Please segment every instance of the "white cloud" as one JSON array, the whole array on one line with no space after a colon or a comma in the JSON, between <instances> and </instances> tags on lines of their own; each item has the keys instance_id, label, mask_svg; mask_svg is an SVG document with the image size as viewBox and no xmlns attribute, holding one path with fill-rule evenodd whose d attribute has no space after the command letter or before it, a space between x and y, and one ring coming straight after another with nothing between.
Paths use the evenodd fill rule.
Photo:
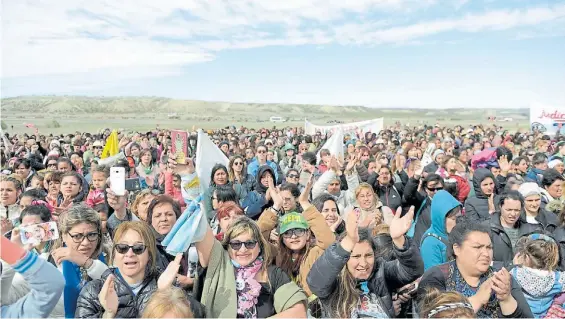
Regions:
<instances>
[{"instance_id":1,"label":"white cloud","mask_svg":"<svg viewBox=\"0 0 565 319\"><path fill-rule=\"evenodd\" d=\"M168 0L78 1L74 0L38 1L4 1L2 9L2 77L16 77L87 72L94 70L118 69L126 73L141 69L155 71L132 73L141 76L161 76L159 69L170 69L184 65L212 60L216 52L228 49L245 49L269 46L320 45L335 43L343 45L417 44L422 38L449 31L476 32L534 26L565 17L565 5L543 6L526 9L488 11L483 13L463 14L457 12L455 17L417 22L419 10L433 6L438 0L297 0L275 1L253 0ZM448 0L456 8L463 6L468 0ZM386 15L386 19L374 18Z\"/></svg>"}]
</instances>

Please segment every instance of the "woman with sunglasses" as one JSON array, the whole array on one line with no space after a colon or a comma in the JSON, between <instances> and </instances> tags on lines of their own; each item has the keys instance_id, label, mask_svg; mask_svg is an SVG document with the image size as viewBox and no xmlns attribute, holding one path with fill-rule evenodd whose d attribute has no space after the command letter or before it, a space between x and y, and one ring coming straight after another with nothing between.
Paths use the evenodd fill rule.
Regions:
<instances>
[{"instance_id":1,"label":"woman with sunglasses","mask_svg":"<svg viewBox=\"0 0 565 319\"><path fill-rule=\"evenodd\" d=\"M251 175L247 173L247 163L241 155L234 155L230 160L228 169L229 175L229 181L234 184L239 184L245 189L247 193L253 191L255 188L256 183L256 179Z\"/></svg>"},{"instance_id":2,"label":"woman with sunglasses","mask_svg":"<svg viewBox=\"0 0 565 319\"><path fill-rule=\"evenodd\" d=\"M207 316L213 318L267 318L273 316L295 318L306 317L306 296L281 268L272 265L273 255L270 246L263 237L257 224L252 220L246 217L241 217L230 226L221 243L215 238L211 228L206 224L206 233L203 239L195 244L197 250L202 271L196 284L197 292L206 308Z\"/></svg>"},{"instance_id":3,"label":"woman with sunglasses","mask_svg":"<svg viewBox=\"0 0 565 319\"><path fill-rule=\"evenodd\" d=\"M154 234L144 222L124 222L115 231L113 252L109 263L116 267L108 269L100 278L89 283L81 290L77 303L76 318L140 318L152 295L158 290L164 290L170 287L176 268L178 269L180 258L177 258L161 276L156 265L157 253ZM196 317L204 317L205 315L200 304L189 294L185 294Z\"/></svg>"},{"instance_id":4,"label":"woman with sunglasses","mask_svg":"<svg viewBox=\"0 0 565 319\"><path fill-rule=\"evenodd\" d=\"M80 204L71 206L59 221L59 231L60 237L55 242L51 250L51 256L56 265L61 269L65 280L64 300L65 318L74 318L79 293L82 287L89 281L101 278L102 274L109 268L105 263L105 256L107 252L103 252L102 237L102 230L100 218L98 213L84 204Z\"/></svg>"}]
</instances>

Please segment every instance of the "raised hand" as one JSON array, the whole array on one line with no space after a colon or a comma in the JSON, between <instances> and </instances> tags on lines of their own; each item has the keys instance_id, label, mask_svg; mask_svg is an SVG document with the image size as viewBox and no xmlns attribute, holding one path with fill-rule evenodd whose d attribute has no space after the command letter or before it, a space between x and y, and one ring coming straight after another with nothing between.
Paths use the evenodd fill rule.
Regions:
<instances>
[{"instance_id":1,"label":"raised hand","mask_svg":"<svg viewBox=\"0 0 565 319\"><path fill-rule=\"evenodd\" d=\"M469 298L469 300L473 306L475 312L477 311L484 305L488 302L491 296L492 292L493 282L491 277L481 284L475 295Z\"/></svg>"},{"instance_id":2,"label":"raised hand","mask_svg":"<svg viewBox=\"0 0 565 319\"><path fill-rule=\"evenodd\" d=\"M511 166L506 155L502 155L498 161L498 162L501 172L507 172L510 170Z\"/></svg>"},{"instance_id":3,"label":"raised hand","mask_svg":"<svg viewBox=\"0 0 565 319\"><path fill-rule=\"evenodd\" d=\"M128 196L128 192L126 189L124 196L118 196L109 188L106 189L106 193L108 204L108 205L114 209L116 213L118 213L120 218L123 219L125 215L121 216L126 213L126 205Z\"/></svg>"},{"instance_id":4,"label":"raised hand","mask_svg":"<svg viewBox=\"0 0 565 319\"><path fill-rule=\"evenodd\" d=\"M501 301L505 301L511 296L510 291L511 293L511 277L510 273L505 269L507 268L502 268L500 271L496 272L492 278L492 289L495 293L498 300Z\"/></svg>"},{"instance_id":5,"label":"raised hand","mask_svg":"<svg viewBox=\"0 0 565 319\"><path fill-rule=\"evenodd\" d=\"M179 269L183 254L178 254L173 261L169 263L167 267L163 273L159 277L157 284L159 290L165 290L172 286L178 274Z\"/></svg>"},{"instance_id":6,"label":"raised hand","mask_svg":"<svg viewBox=\"0 0 565 319\"><path fill-rule=\"evenodd\" d=\"M119 301L115 287L115 282L114 284L115 277L111 273L107 278L98 296L99 301L102 307L104 308L105 312L111 315L116 315L118 309Z\"/></svg>"},{"instance_id":7,"label":"raised hand","mask_svg":"<svg viewBox=\"0 0 565 319\"><path fill-rule=\"evenodd\" d=\"M51 254L56 264L60 265L64 260L69 261L77 265L81 266L85 264L89 257L82 254L75 250L68 247L62 247L54 250Z\"/></svg>"},{"instance_id":8,"label":"raised hand","mask_svg":"<svg viewBox=\"0 0 565 319\"><path fill-rule=\"evenodd\" d=\"M346 172L351 172L357 163L358 157L354 155L350 161L348 163L345 169Z\"/></svg>"},{"instance_id":9,"label":"raised hand","mask_svg":"<svg viewBox=\"0 0 565 319\"><path fill-rule=\"evenodd\" d=\"M390 225L390 234L393 241L396 246L403 249L405 242L405 235L410 228L413 222L414 213L415 207L411 206L408 212L402 217L400 217L402 213L402 209L400 206L397 210Z\"/></svg>"},{"instance_id":10,"label":"raised hand","mask_svg":"<svg viewBox=\"0 0 565 319\"><path fill-rule=\"evenodd\" d=\"M489 213L492 214L496 211L496 209L494 203L494 193L493 193L489 196L488 201L488 205Z\"/></svg>"},{"instance_id":11,"label":"raised hand","mask_svg":"<svg viewBox=\"0 0 565 319\"><path fill-rule=\"evenodd\" d=\"M359 236L358 232L360 213L357 209L351 210L348 214L346 222L346 233L348 234L345 236L355 244L359 242Z\"/></svg>"},{"instance_id":12,"label":"raised hand","mask_svg":"<svg viewBox=\"0 0 565 319\"><path fill-rule=\"evenodd\" d=\"M343 221L342 217L338 215L337 218L336 222L330 226L330 229L335 233L337 228L338 228L342 221Z\"/></svg>"},{"instance_id":13,"label":"raised hand","mask_svg":"<svg viewBox=\"0 0 565 319\"><path fill-rule=\"evenodd\" d=\"M281 196L278 190L274 187L273 188L269 188L268 190L273 201L273 208L275 208L275 210L280 210L283 204L283 201Z\"/></svg>"}]
</instances>

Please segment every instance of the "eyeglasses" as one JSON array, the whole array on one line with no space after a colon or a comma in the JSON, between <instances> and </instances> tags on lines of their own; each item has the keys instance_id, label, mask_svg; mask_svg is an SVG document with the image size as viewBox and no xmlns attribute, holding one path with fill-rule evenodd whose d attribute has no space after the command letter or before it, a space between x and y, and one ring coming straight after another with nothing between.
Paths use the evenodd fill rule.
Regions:
<instances>
[{"instance_id":1,"label":"eyeglasses","mask_svg":"<svg viewBox=\"0 0 565 319\"><path fill-rule=\"evenodd\" d=\"M234 165L241 166L243 166L243 162L234 162Z\"/></svg>"},{"instance_id":2,"label":"eyeglasses","mask_svg":"<svg viewBox=\"0 0 565 319\"><path fill-rule=\"evenodd\" d=\"M233 250L237 251L241 249L243 245L247 249L251 249L255 248L258 242L259 241L254 240L250 240L248 241L243 242L237 241L229 242L229 244L232 249Z\"/></svg>"},{"instance_id":3,"label":"eyeglasses","mask_svg":"<svg viewBox=\"0 0 565 319\"><path fill-rule=\"evenodd\" d=\"M82 243L85 237L89 242L93 242L97 240L98 240L99 234L98 232L93 232L85 234L80 233L76 234L70 234L69 232L69 235L75 243Z\"/></svg>"},{"instance_id":4,"label":"eyeglasses","mask_svg":"<svg viewBox=\"0 0 565 319\"><path fill-rule=\"evenodd\" d=\"M264 150L258 150L257 153L262 154L267 152Z\"/></svg>"},{"instance_id":5,"label":"eyeglasses","mask_svg":"<svg viewBox=\"0 0 565 319\"><path fill-rule=\"evenodd\" d=\"M292 175L288 175L288 178L299 178L299 175L291 174Z\"/></svg>"},{"instance_id":6,"label":"eyeglasses","mask_svg":"<svg viewBox=\"0 0 565 319\"><path fill-rule=\"evenodd\" d=\"M126 254L131 248L135 255L141 255L146 249L146 245L142 244L129 245L125 244L116 244L115 243L114 248L119 254Z\"/></svg>"},{"instance_id":7,"label":"eyeglasses","mask_svg":"<svg viewBox=\"0 0 565 319\"><path fill-rule=\"evenodd\" d=\"M296 228L298 229L293 229L286 231L283 235L284 238L292 238L293 236L300 237L304 235L305 235L306 231L305 229L300 229Z\"/></svg>"},{"instance_id":8,"label":"eyeglasses","mask_svg":"<svg viewBox=\"0 0 565 319\"><path fill-rule=\"evenodd\" d=\"M273 143L266 143L266 145L273 145Z\"/></svg>"},{"instance_id":9,"label":"eyeglasses","mask_svg":"<svg viewBox=\"0 0 565 319\"><path fill-rule=\"evenodd\" d=\"M92 148L96 149L103 149L103 147L99 146L96 146Z\"/></svg>"},{"instance_id":10,"label":"eyeglasses","mask_svg":"<svg viewBox=\"0 0 565 319\"><path fill-rule=\"evenodd\" d=\"M442 188L444 187L429 188L428 186L427 190L428 188L428 191L432 192L436 192L444 189Z\"/></svg>"}]
</instances>

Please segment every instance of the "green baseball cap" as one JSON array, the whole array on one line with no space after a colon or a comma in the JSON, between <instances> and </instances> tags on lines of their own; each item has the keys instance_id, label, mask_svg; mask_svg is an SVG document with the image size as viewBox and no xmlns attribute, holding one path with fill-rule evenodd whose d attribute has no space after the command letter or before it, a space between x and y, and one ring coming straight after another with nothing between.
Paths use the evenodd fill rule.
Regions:
<instances>
[{"instance_id":1,"label":"green baseball cap","mask_svg":"<svg viewBox=\"0 0 565 319\"><path fill-rule=\"evenodd\" d=\"M279 233L282 234L289 230L294 229L310 229L307 222L303 215L296 212L292 212L284 215L279 219Z\"/></svg>"}]
</instances>

